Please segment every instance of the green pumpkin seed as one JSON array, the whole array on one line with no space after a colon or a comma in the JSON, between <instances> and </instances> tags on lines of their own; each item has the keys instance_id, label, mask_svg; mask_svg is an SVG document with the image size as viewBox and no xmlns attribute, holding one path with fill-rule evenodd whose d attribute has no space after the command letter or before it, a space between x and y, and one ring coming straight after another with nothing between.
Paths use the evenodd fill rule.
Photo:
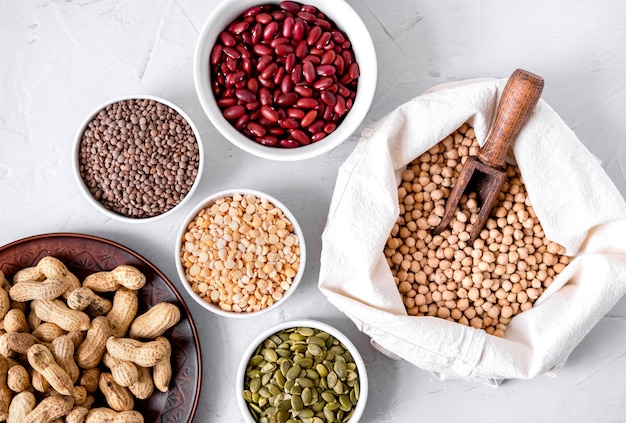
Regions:
<instances>
[{"instance_id":1,"label":"green pumpkin seed","mask_svg":"<svg viewBox=\"0 0 626 423\"><path fill-rule=\"evenodd\" d=\"M305 423L344 422L352 416L360 393L359 388L357 367L351 355L339 341L326 332L311 328L302 327L280 331L271 336L258 346L250 359L246 369L245 388L242 393L244 400L248 403L250 412L258 423Z\"/></svg>"},{"instance_id":2,"label":"green pumpkin seed","mask_svg":"<svg viewBox=\"0 0 626 423\"><path fill-rule=\"evenodd\" d=\"M310 337L315 335L315 331L313 328L305 327L301 327L297 329L297 331L298 333L305 337Z\"/></svg>"},{"instance_id":3,"label":"green pumpkin seed","mask_svg":"<svg viewBox=\"0 0 626 423\"><path fill-rule=\"evenodd\" d=\"M278 355L275 350L276 349L271 349L267 348L263 350L262 349L262 354L266 361L273 363L275 363L278 359Z\"/></svg>"},{"instance_id":4,"label":"green pumpkin seed","mask_svg":"<svg viewBox=\"0 0 626 423\"><path fill-rule=\"evenodd\" d=\"M321 394L322 399L327 403L331 404L335 402L336 400L335 394L333 391L327 390L328 391L323 391Z\"/></svg>"},{"instance_id":5,"label":"green pumpkin seed","mask_svg":"<svg viewBox=\"0 0 626 423\"><path fill-rule=\"evenodd\" d=\"M302 390L301 398L302 400L304 405L308 406L311 405L313 398L312 392L310 388L306 388Z\"/></svg>"},{"instance_id":6,"label":"green pumpkin seed","mask_svg":"<svg viewBox=\"0 0 626 423\"><path fill-rule=\"evenodd\" d=\"M301 368L298 364L294 364L287 372L285 376L286 376L287 380L294 380L299 376L301 372Z\"/></svg>"},{"instance_id":7,"label":"green pumpkin seed","mask_svg":"<svg viewBox=\"0 0 626 423\"><path fill-rule=\"evenodd\" d=\"M275 363L269 362L267 362L260 370L262 374L272 373L276 368L277 367Z\"/></svg>"},{"instance_id":8,"label":"green pumpkin seed","mask_svg":"<svg viewBox=\"0 0 626 423\"><path fill-rule=\"evenodd\" d=\"M261 386L261 379L260 377L256 377L252 379L251 379L249 383L249 388L252 393L258 392L258 391Z\"/></svg>"},{"instance_id":9,"label":"green pumpkin seed","mask_svg":"<svg viewBox=\"0 0 626 423\"><path fill-rule=\"evenodd\" d=\"M313 388L315 385L313 381L305 377L299 377L295 379L296 384L297 384L303 388Z\"/></svg>"},{"instance_id":10,"label":"green pumpkin seed","mask_svg":"<svg viewBox=\"0 0 626 423\"><path fill-rule=\"evenodd\" d=\"M321 347L319 345L315 344L308 344L306 348L309 353L315 357L318 357L322 355L323 351Z\"/></svg>"},{"instance_id":11,"label":"green pumpkin seed","mask_svg":"<svg viewBox=\"0 0 626 423\"><path fill-rule=\"evenodd\" d=\"M295 394L291 398L291 407L294 411L298 412L304 409L304 405L300 395Z\"/></svg>"},{"instance_id":12,"label":"green pumpkin seed","mask_svg":"<svg viewBox=\"0 0 626 423\"><path fill-rule=\"evenodd\" d=\"M317 373L320 377L325 378L328 374L328 370L324 364L318 363L320 364L316 364L315 369Z\"/></svg>"},{"instance_id":13,"label":"green pumpkin seed","mask_svg":"<svg viewBox=\"0 0 626 423\"><path fill-rule=\"evenodd\" d=\"M340 380L345 380L347 376L348 372L345 361L343 361L343 358L339 359L341 357L339 356L338 355L337 359L334 364L334 371L337 375Z\"/></svg>"}]
</instances>

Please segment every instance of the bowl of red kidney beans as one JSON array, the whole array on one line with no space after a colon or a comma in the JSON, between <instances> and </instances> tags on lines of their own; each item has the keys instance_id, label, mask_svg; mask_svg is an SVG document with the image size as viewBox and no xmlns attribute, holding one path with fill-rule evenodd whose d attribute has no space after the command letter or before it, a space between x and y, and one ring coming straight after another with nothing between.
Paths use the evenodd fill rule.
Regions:
<instances>
[{"instance_id":1,"label":"bowl of red kidney beans","mask_svg":"<svg viewBox=\"0 0 626 423\"><path fill-rule=\"evenodd\" d=\"M377 80L377 59L371 36L357 13L343 0L308 0L304 3L291 1L223 0L209 17L200 34L196 47L194 63L194 77L197 94L205 112L216 129L230 142L247 152L263 158L282 161L301 160L321 155L335 148L356 131L368 112L374 96Z\"/></svg>"}]
</instances>

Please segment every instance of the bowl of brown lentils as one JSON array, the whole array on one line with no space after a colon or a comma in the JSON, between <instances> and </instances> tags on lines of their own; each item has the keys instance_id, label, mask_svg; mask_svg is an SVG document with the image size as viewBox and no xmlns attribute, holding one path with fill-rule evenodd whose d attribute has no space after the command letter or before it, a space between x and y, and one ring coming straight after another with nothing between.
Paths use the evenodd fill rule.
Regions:
<instances>
[{"instance_id":1,"label":"bowl of brown lentils","mask_svg":"<svg viewBox=\"0 0 626 423\"><path fill-rule=\"evenodd\" d=\"M205 23L195 48L194 75L197 94L205 112L213 124L226 139L245 151L263 158L285 161L306 159L323 154L338 146L355 132L366 116L374 96L377 80L377 59L371 36L357 13L345 1L311 0L301 3L292 1L226 0L221 3Z\"/></svg>"},{"instance_id":2,"label":"bowl of brown lentils","mask_svg":"<svg viewBox=\"0 0 626 423\"><path fill-rule=\"evenodd\" d=\"M317 320L308 319L283 322L265 330L252 341L243 355L238 368L236 383L237 400L245 422L252 423L268 421L280 422L297 421L358 423L365 409L368 395L368 380L365 364L356 346L341 332L332 326Z\"/></svg>"},{"instance_id":3,"label":"bowl of brown lentils","mask_svg":"<svg viewBox=\"0 0 626 423\"><path fill-rule=\"evenodd\" d=\"M198 131L191 120L179 107L164 99L152 96L133 96L116 99L99 106L86 117L76 136L73 154L74 173L80 190L94 207L109 217L126 222L148 222L170 215L191 196L199 182L204 163L202 143Z\"/></svg>"},{"instance_id":4,"label":"bowl of brown lentils","mask_svg":"<svg viewBox=\"0 0 626 423\"><path fill-rule=\"evenodd\" d=\"M294 293L303 276L306 259L306 250L303 233L295 217L286 206L277 199L259 191L247 189L233 189L218 192L201 201L188 215L179 231L175 248L175 258L178 274L184 288L203 308L219 315L236 318L257 316L274 309Z\"/></svg>"}]
</instances>

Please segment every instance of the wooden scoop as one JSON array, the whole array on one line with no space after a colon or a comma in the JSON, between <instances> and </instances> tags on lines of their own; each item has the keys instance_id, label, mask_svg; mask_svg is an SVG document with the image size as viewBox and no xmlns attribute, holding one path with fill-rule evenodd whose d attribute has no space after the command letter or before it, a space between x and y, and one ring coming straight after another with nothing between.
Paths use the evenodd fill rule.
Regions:
<instances>
[{"instance_id":1,"label":"wooden scoop","mask_svg":"<svg viewBox=\"0 0 626 423\"><path fill-rule=\"evenodd\" d=\"M506 177L505 166L505 161L509 147L522 126L526 123L532 110L536 105L541 95L544 84L543 78L518 68L512 74L505 85L497 111L496 118L486 142L481 148L477 157L468 157L446 202L444 214L440 223L434 230L434 234L439 234L447 227L457 207L460 198L464 192L473 190L476 192L479 209L478 217L470 233L468 245L472 245L483 227Z\"/></svg>"}]
</instances>

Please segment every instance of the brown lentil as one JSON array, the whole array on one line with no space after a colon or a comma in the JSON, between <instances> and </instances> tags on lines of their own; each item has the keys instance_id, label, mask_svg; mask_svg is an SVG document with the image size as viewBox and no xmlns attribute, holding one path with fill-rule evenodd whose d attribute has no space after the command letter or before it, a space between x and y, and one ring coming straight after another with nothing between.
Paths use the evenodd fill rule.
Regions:
<instances>
[{"instance_id":1,"label":"brown lentil","mask_svg":"<svg viewBox=\"0 0 626 423\"><path fill-rule=\"evenodd\" d=\"M200 159L198 142L191 127L184 117L168 106L151 99L129 99L110 104L100 111L88 124L82 135L78 158L80 175L92 196L106 208L126 217L137 218L146 218L163 214L177 205L190 190L197 177Z\"/></svg>"},{"instance_id":2,"label":"brown lentil","mask_svg":"<svg viewBox=\"0 0 626 423\"><path fill-rule=\"evenodd\" d=\"M266 4L251 7L224 29L212 49L210 57L210 72L214 96L223 115L239 132L261 144L285 148L299 147L319 141L334 131L352 107L355 97L360 70L348 37L323 12L312 6L284 0L278 4Z\"/></svg>"},{"instance_id":3,"label":"brown lentil","mask_svg":"<svg viewBox=\"0 0 626 423\"><path fill-rule=\"evenodd\" d=\"M266 199L249 194L237 194L217 199L213 204L201 210L189 224L184 234L180 257L185 270L185 275L193 290L207 302L218 305L223 311L248 312L259 311L279 301L291 286L300 266L300 250L299 239L291 222L280 209Z\"/></svg>"},{"instance_id":4,"label":"brown lentil","mask_svg":"<svg viewBox=\"0 0 626 423\"><path fill-rule=\"evenodd\" d=\"M521 174L516 165L507 165L507 179L480 237L470 246L466 242L479 210L475 193L464 194L459 203L459 207L448 228L439 235L432 235L435 226L439 223L442 210L463 164L469 155L476 155L479 147L472 128L466 124L411 162L403 173L398 192L400 214L390 234L384 252L409 315L422 316L436 316L484 330L490 334L503 337L507 325L513 316L532 307L535 301L570 261L562 246L547 239L527 195ZM446 174L447 182L437 177Z\"/></svg>"}]
</instances>

